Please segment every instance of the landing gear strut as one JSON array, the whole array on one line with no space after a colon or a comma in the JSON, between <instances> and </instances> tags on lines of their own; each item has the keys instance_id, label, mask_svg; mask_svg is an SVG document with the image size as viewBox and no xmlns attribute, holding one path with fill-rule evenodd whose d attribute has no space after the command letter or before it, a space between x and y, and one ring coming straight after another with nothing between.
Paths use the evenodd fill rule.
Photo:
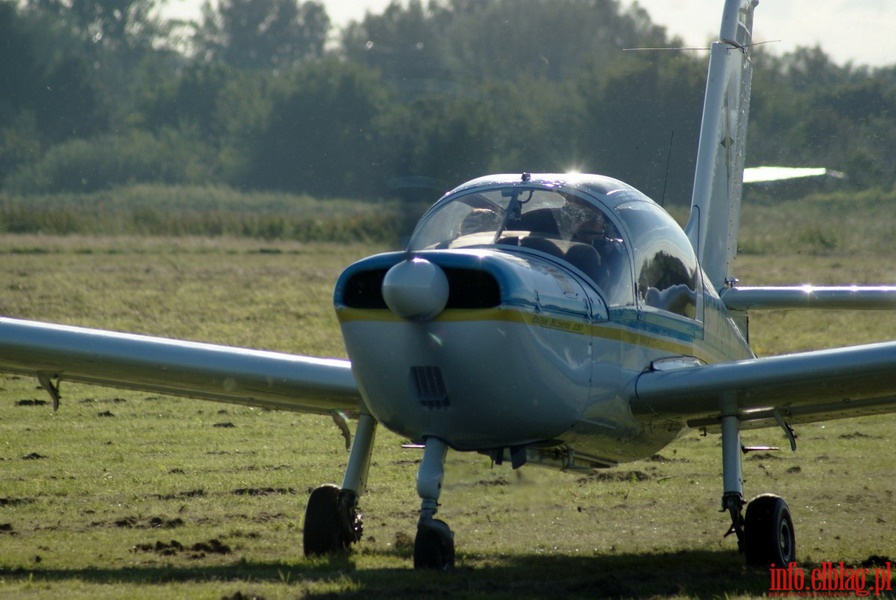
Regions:
<instances>
[{"instance_id":1,"label":"landing gear strut","mask_svg":"<svg viewBox=\"0 0 896 600\"><path fill-rule=\"evenodd\" d=\"M455 554L453 533L444 521L433 518L438 509L438 504L444 473L444 465L447 449L446 443L437 438L428 438L425 443L424 456L419 469L417 479L417 490L421 500L421 507L414 547L414 568L422 569L448 570L454 566Z\"/></svg>"},{"instance_id":2,"label":"landing gear strut","mask_svg":"<svg viewBox=\"0 0 896 600\"><path fill-rule=\"evenodd\" d=\"M370 415L362 414L359 420L346 471L341 488L332 484L319 487L312 492L306 510L303 537L304 552L306 556L312 556L345 553L350 549L351 545L359 541L363 531L362 518L358 511L358 497L365 491L376 428L376 420Z\"/></svg>"},{"instance_id":3,"label":"landing gear strut","mask_svg":"<svg viewBox=\"0 0 896 600\"><path fill-rule=\"evenodd\" d=\"M796 560L794 527L787 504L782 498L771 494L759 495L748 503L744 501L739 426L737 416L733 414L721 418L722 435L724 491L722 501L722 510L730 513L732 524L726 535L736 534L739 551L745 554L747 564L767 567L772 566L783 567ZM742 511L745 504L747 507L746 516Z\"/></svg>"}]
</instances>

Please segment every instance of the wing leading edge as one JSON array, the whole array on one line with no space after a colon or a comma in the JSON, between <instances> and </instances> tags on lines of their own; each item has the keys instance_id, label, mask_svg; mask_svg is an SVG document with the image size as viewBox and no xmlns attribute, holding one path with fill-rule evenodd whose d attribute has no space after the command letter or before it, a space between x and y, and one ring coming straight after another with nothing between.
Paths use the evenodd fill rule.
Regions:
<instances>
[{"instance_id":1,"label":"wing leading edge","mask_svg":"<svg viewBox=\"0 0 896 600\"><path fill-rule=\"evenodd\" d=\"M5 318L0 318L0 371L34 376L45 381L52 379L148 391L157 393L278 409L325 414L335 410L356 411L361 407L361 396L347 360L316 358L200 343Z\"/></svg>"},{"instance_id":2,"label":"wing leading edge","mask_svg":"<svg viewBox=\"0 0 896 600\"><path fill-rule=\"evenodd\" d=\"M633 410L639 417L686 424L691 427L718 427L723 405L736 409L742 428L775 426L784 422L795 424L866 415L896 412L896 342L881 343L683 368L667 371L648 371L638 377L631 403Z\"/></svg>"}]
</instances>

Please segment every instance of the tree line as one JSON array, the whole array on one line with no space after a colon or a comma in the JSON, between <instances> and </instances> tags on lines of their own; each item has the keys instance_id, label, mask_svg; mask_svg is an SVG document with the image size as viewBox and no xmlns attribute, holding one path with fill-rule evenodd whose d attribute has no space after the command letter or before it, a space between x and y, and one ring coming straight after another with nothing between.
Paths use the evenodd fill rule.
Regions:
<instances>
[{"instance_id":1,"label":"tree line","mask_svg":"<svg viewBox=\"0 0 896 600\"><path fill-rule=\"evenodd\" d=\"M197 22L164 20L157 0L0 0L0 190L21 194L91 191L137 183L230 186L237 189L299 193L320 197L433 199L463 180L486 173L577 170L604 173L627 181L658 200L684 205L690 198L708 51L624 51L683 45L636 5L624 10L617 0L442 0L397 2L336 32L322 3L291 0L227 0L205 5ZM896 69L836 64L819 48L802 48L781 57L764 45L756 48L747 163L829 167L847 174L841 185L856 189L892 189L896 172Z\"/></svg>"}]
</instances>

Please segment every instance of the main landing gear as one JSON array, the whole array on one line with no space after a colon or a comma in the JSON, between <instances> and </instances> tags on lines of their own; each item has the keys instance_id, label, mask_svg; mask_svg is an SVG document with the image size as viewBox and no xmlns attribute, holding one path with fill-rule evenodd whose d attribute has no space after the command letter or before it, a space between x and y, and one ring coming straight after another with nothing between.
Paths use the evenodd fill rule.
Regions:
<instances>
[{"instance_id":1,"label":"main landing gear","mask_svg":"<svg viewBox=\"0 0 896 600\"><path fill-rule=\"evenodd\" d=\"M370 415L361 415L357 428L342 486L326 485L316 488L311 494L306 510L303 538L305 556L320 556L346 553L352 545L360 540L363 530L362 519L358 511L358 497L365 490L377 421ZM448 570L454 566L455 554L453 533L443 521L434 518L437 510L444 472L447 444L438 438L427 438L417 480L417 490L422 502L414 548L414 567L420 569Z\"/></svg>"},{"instance_id":2,"label":"main landing gear","mask_svg":"<svg viewBox=\"0 0 896 600\"><path fill-rule=\"evenodd\" d=\"M337 554L348 552L352 544L359 542L363 531L362 518L358 511L358 497L365 489L377 423L371 415L362 414L359 420L342 486L326 485L316 488L311 495L306 509L303 539L305 556L313 556Z\"/></svg>"},{"instance_id":3,"label":"main landing gear","mask_svg":"<svg viewBox=\"0 0 896 600\"><path fill-rule=\"evenodd\" d=\"M736 534L739 551L744 553L747 564L767 567L772 566L783 567L796 560L796 549L793 523L788 506L782 498L771 494L759 495L748 503L744 502L741 457L741 449L738 420L735 414L721 418L722 434L724 494L722 500L722 510L730 513L732 524L726 535ZM742 511L745 504L747 508L744 516Z\"/></svg>"}]
</instances>

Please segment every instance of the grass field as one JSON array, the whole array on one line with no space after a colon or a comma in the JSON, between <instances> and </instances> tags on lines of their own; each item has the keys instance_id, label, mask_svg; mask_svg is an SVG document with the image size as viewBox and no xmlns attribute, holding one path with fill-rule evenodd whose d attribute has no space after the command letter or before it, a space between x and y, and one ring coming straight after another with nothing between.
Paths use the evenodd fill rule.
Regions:
<instances>
[{"instance_id":1,"label":"grass field","mask_svg":"<svg viewBox=\"0 0 896 600\"><path fill-rule=\"evenodd\" d=\"M34 380L0 376L0 598L424 598L762 597L769 591L768 572L744 568L733 539L722 537L729 519L718 512L721 487L720 438L689 433L652 459L589 475L491 466L485 457L450 453L440 514L457 535L458 568L449 574L412 571L412 544L418 506L414 485L419 453L399 447L403 440L380 430L367 495L362 498L366 537L348 559L306 560L301 551L302 515L309 490L322 483L340 481L347 457L339 430L326 418L64 384L62 407L56 414ZM0 235L0 314L322 356L345 355L331 305L332 283L348 263L385 247L243 239ZM748 495L772 491L788 500L796 522L798 552L805 567L828 561L859 564L896 558L892 441L896 416L832 422L799 428L798 452L751 454L744 467ZM761 251L763 232L746 231L751 247L737 262L743 283L880 283L896 281L881 240L868 238L869 254L820 226L808 225L805 238L795 235L779 254ZM854 314L757 314L752 321L754 341L761 354L896 338L896 319L887 313ZM787 445L779 430L746 432L744 443Z\"/></svg>"}]
</instances>

